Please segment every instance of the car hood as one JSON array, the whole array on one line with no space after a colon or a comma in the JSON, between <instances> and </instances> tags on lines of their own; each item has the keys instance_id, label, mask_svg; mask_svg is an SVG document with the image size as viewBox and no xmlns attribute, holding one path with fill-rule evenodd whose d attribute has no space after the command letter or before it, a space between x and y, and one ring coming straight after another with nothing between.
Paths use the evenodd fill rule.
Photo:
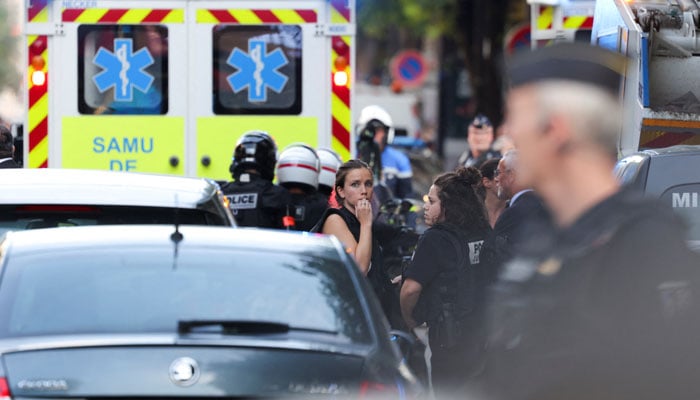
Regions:
<instances>
[{"instance_id":1,"label":"car hood","mask_svg":"<svg viewBox=\"0 0 700 400\"><path fill-rule=\"evenodd\" d=\"M60 397L201 396L219 396L339 394L355 392L360 385L365 359L361 351L334 351L332 345L323 350L318 346L291 341L271 341L250 339L219 341L181 340L174 336L164 336L107 338L94 337L77 339L57 338L31 342L25 340L0 342L5 348L2 358L6 376L13 398L32 397Z\"/></svg>"}]
</instances>

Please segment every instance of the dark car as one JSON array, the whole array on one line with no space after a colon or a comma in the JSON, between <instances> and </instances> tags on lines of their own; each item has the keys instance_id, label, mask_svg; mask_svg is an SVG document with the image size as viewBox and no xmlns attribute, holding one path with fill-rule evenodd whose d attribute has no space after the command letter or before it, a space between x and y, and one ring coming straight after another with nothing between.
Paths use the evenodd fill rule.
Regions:
<instances>
[{"instance_id":1,"label":"dark car","mask_svg":"<svg viewBox=\"0 0 700 400\"><path fill-rule=\"evenodd\" d=\"M22 169L0 170L0 236L4 231L79 225L178 223L182 224L235 226L235 221L217 183L211 180L175 176L128 172L88 170L51 169Z\"/></svg>"},{"instance_id":2,"label":"dark car","mask_svg":"<svg viewBox=\"0 0 700 400\"><path fill-rule=\"evenodd\" d=\"M419 390L396 345L391 342L386 320L370 287L340 243L333 237L307 233L197 226L123 225L44 229L9 232L0 244L0 393L6 385L12 398L166 398L319 396L402 398Z\"/></svg>"},{"instance_id":3,"label":"dark car","mask_svg":"<svg viewBox=\"0 0 700 400\"><path fill-rule=\"evenodd\" d=\"M700 196L700 146L690 145L681 145L660 149L646 150L630 155L619 160L615 168L615 174L624 185L632 186L648 195L658 199L682 216L689 228L688 237L691 247L700 251L700 205L698 197Z\"/></svg>"}]
</instances>

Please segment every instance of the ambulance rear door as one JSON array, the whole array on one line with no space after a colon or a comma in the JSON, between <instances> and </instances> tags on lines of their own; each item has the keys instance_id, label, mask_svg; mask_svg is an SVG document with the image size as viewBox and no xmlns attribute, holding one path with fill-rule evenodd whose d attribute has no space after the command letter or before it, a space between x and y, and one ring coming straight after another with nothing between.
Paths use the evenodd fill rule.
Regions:
<instances>
[{"instance_id":1,"label":"ambulance rear door","mask_svg":"<svg viewBox=\"0 0 700 400\"><path fill-rule=\"evenodd\" d=\"M62 35L54 36L52 44L49 117L49 167L113 170L173 174L187 174L187 162L185 158L187 109L191 95L188 83L189 53L186 19L187 2L183 0L126 1L122 0L93 0L89 1L56 1L51 4L54 14L58 14L63 28Z\"/></svg>"},{"instance_id":2,"label":"ambulance rear door","mask_svg":"<svg viewBox=\"0 0 700 400\"><path fill-rule=\"evenodd\" d=\"M245 132L258 130L268 132L275 140L280 151L290 144L301 142L313 147L334 145L349 154L349 135L344 144L332 143L331 37L324 33L323 25L329 20L329 1L278 0L274 1L193 1L187 18L194 23L190 39L191 55L188 65L191 71L189 106L190 116L188 129L197 134L188 137L187 148L192 154L195 175L222 180L231 180L229 168L236 142ZM342 120L350 127L350 109L348 99Z\"/></svg>"}]
</instances>

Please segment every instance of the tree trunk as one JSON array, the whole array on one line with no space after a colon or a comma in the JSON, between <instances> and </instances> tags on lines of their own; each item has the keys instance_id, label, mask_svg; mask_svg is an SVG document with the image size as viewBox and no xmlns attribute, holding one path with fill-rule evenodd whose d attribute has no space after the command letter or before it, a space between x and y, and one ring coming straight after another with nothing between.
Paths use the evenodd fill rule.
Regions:
<instances>
[{"instance_id":1,"label":"tree trunk","mask_svg":"<svg viewBox=\"0 0 700 400\"><path fill-rule=\"evenodd\" d=\"M462 45L465 50L467 67L470 73L471 82L473 86L477 112L487 115L497 127L502 122L503 113L503 42L508 6L508 0L492 0L488 1L474 0L459 0L458 5L458 21L457 28L463 41Z\"/></svg>"}]
</instances>

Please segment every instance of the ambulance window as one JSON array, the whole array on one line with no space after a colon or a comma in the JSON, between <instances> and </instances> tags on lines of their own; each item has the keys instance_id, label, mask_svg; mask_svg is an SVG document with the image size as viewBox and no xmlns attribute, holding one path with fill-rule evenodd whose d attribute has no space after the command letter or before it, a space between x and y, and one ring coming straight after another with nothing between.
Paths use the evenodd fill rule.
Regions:
<instances>
[{"instance_id":1,"label":"ambulance window","mask_svg":"<svg viewBox=\"0 0 700 400\"><path fill-rule=\"evenodd\" d=\"M675 186L668 189L661 195L661 202L669 206L684 219L688 227L687 236L689 240L697 241L700 240L700 184L694 183Z\"/></svg>"},{"instance_id":2,"label":"ambulance window","mask_svg":"<svg viewBox=\"0 0 700 400\"><path fill-rule=\"evenodd\" d=\"M213 110L217 114L301 114L302 94L301 80L302 66L302 28L296 25L262 25L258 26L218 25L213 28Z\"/></svg>"},{"instance_id":3,"label":"ambulance window","mask_svg":"<svg viewBox=\"0 0 700 400\"><path fill-rule=\"evenodd\" d=\"M104 25L81 25L78 30L78 75L78 106L80 114L167 114L168 107L168 30L165 26L155 25Z\"/></svg>"}]
</instances>

